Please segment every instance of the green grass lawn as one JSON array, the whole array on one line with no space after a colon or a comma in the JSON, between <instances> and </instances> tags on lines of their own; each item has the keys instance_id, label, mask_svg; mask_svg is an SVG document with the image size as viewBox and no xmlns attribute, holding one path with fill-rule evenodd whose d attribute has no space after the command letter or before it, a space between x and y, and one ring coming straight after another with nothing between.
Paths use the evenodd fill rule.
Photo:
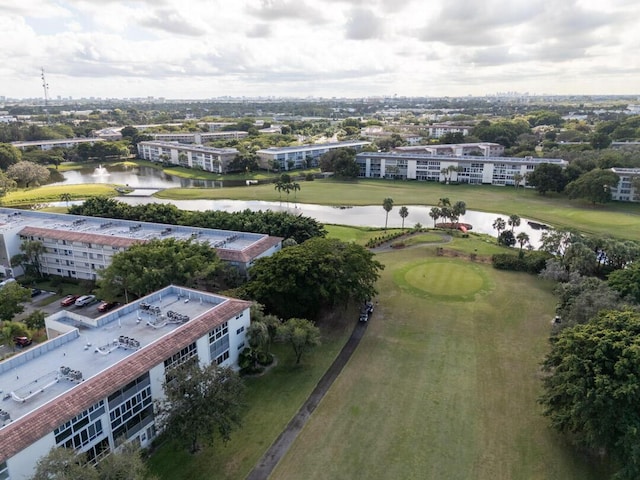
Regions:
<instances>
[{"instance_id":1,"label":"green grass lawn","mask_svg":"<svg viewBox=\"0 0 640 480\"><path fill-rule=\"evenodd\" d=\"M322 344L307 357L303 357L301 365L295 366L295 358L289 348L277 345L274 351L278 358L278 365L265 375L247 379L247 409L242 429L232 434L231 440L225 445L219 442L212 448L206 448L195 455L191 455L176 445L169 443L163 444L149 460L150 470L161 479L180 480L243 479L257 463L266 450L281 432L311 392L341 349L351 332L351 328L345 328L328 336L324 335ZM350 318L356 318L356 312L344 312Z\"/></svg>"},{"instance_id":2,"label":"green grass lawn","mask_svg":"<svg viewBox=\"0 0 640 480\"><path fill-rule=\"evenodd\" d=\"M640 204L617 202L605 205L592 205L577 201L571 201L557 194L539 195L534 190L484 185L443 185L431 182L376 180L360 180L352 182L341 182L329 179L301 183L301 190L297 192L297 202L330 205L381 205L383 198L392 197L396 205L437 205L439 198L448 197L451 201L464 200L468 209L473 210L499 213L505 215L515 214L563 228L574 228L583 232L610 235L631 239L640 239ZM207 189L168 189L157 194L160 198L181 199L226 199L278 201L279 195L272 185L259 185L250 187Z\"/></svg>"},{"instance_id":3,"label":"green grass lawn","mask_svg":"<svg viewBox=\"0 0 640 480\"><path fill-rule=\"evenodd\" d=\"M379 304L370 322L365 337L349 363L271 477L275 479L495 479L600 479L605 473L587 464L551 430L536 401L541 391L539 364L548 348L548 336L555 303L550 284L530 275L495 270L490 266L433 256L434 247L409 249L377 255L386 266L379 284ZM459 284L467 299L446 300L447 295L455 295ZM421 295L405 286L410 283L433 294ZM489 288L478 287L487 281Z\"/></svg>"},{"instance_id":4,"label":"green grass lawn","mask_svg":"<svg viewBox=\"0 0 640 480\"><path fill-rule=\"evenodd\" d=\"M29 189L20 189L9 193L1 199L2 206L8 207L61 201L60 197L63 193L67 193L71 195L71 200L83 199L94 196L114 196L118 195L113 185L103 184L82 184L80 185L66 185L46 186Z\"/></svg>"},{"instance_id":5,"label":"green grass lawn","mask_svg":"<svg viewBox=\"0 0 640 480\"><path fill-rule=\"evenodd\" d=\"M386 235L383 229L360 227L356 227L336 225L331 225L325 224L325 228L328 233L327 237L336 238L345 242L352 242L364 246L370 239ZM396 233L401 231L401 229L388 229L386 234Z\"/></svg>"}]
</instances>

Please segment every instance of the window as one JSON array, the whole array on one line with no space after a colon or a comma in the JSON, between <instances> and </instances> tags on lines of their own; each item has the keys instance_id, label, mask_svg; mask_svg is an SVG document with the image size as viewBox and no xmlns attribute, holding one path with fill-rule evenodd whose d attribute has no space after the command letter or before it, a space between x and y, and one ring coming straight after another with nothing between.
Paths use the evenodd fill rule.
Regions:
<instances>
[{"instance_id":1,"label":"window","mask_svg":"<svg viewBox=\"0 0 640 480\"><path fill-rule=\"evenodd\" d=\"M238 329L237 328L236 334L238 335L244 331L245 327L243 326L241 327Z\"/></svg>"},{"instance_id":2,"label":"window","mask_svg":"<svg viewBox=\"0 0 640 480\"><path fill-rule=\"evenodd\" d=\"M183 364L189 360L193 358L197 358L197 350L196 343L194 342L181 350L164 361L165 370L168 370L179 365Z\"/></svg>"}]
</instances>

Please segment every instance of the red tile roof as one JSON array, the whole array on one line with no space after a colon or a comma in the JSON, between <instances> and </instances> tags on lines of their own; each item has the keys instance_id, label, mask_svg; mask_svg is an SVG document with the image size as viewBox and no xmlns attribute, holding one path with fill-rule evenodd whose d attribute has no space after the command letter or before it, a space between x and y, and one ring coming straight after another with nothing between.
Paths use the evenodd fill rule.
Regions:
<instances>
[{"instance_id":1,"label":"red tile roof","mask_svg":"<svg viewBox=\"0 0 640 480\"><path fill-rule=\"evenodd\" d=\"M251 306L250 302L230 299L211 310L181 326L167 336L163 337L122 360L105 371L81 383L62 395L27 415L0 429L0 462L5 461L52 431L59 426L149 370L193 342L205 335L219 325L239 314Z\"/></svg>"},{"instance_id":2,"label":"red tile roof","mask_svg":"<svg viewBox=\"0 0 640 480\"><path fill-rule=\"evenodd\" d=\"M24 236L38 236L51 239L81 242L125 248L129 247L135 243L144 243L144 240L138 239L92 233L80 232L33 227L28 226L22 229L18 234Z\"/></svg>"},{"instance_id":3,"label":"red tile roof","mask_svg":"<svg viewBox=\"0 0 640 480\"><path fill-rule=\"evenodd\" d=\"M267 236L262 238L248 247L241 251L221 248L216 249L218 256L221 260L237 262L246 264L281 242L283 238L270 236Z\"/></svg>"}]
</instances>

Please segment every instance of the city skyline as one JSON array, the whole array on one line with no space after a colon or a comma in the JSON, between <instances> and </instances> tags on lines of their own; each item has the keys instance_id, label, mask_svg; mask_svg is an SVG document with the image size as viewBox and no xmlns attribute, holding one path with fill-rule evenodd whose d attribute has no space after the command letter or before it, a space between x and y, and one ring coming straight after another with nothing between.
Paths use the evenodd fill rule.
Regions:
<instances>
[{"instance_id":1,"label":"city skyline","mask_svg":"<svg viewBox=\"0 0 640 480\"><path fill-rule=\"evenodd\" d=\"M635 95L639 93L640 61L634 53L640 45L640 33L634 23L640 14L640 5L631 0L553 2L549 0L490 0L471 4L462 0L424 2L419 0L291 0L231 1L173 0L128 2L84 0L64 0L42 3L32 0L16 3L0 0L0 34L1 42L0 95L13 98L43 98L41 67L46 71L50 97L100 97L105 98L158 97L192 99L232 96L266 97L467 96L509 91L556 95L579 94Z\"/></svg>"}]
</instances>

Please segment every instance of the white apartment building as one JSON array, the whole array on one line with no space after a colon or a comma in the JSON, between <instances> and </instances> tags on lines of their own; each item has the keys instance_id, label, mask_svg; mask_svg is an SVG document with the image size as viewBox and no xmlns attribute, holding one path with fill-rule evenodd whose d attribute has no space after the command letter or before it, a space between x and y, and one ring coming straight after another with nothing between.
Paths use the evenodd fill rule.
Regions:
<instances>
[{"instance_id":1,"label":"white apartment building","mask_svg":"<svg viewBox=\"0 0 640 480\"><path fill-rule=\"evenodd\" d=\"M219 140L235 140L244 138L248 136L248 133L244 131L214 131L212 132L182 132L160 133L150 133L149 135L155 140L169 142L177 142L187 144L202 144L208 142Z\"/></svg>"},{"instance_id":2,"label":"white apartment building","mask_svg":"<svg viewBox=\"0 0 640 480\"><path fill-rule=\"evenodd\" d=\"M96 462L115 449L121 440L138 442L142 447L147 447L159 431L154 414L154 400L165 398L163 387L167 370L193 358L203 366L211 364L236 367L239 354L246 344L246 331L250 324L250 302L230 298L175 286L170 286L94 319L83 315L83 311L92 307L72 307L46 318L47 341L31 347L0 363L0 471L0 479L25 480L32 476L37 461L55 447L67 447L86 454L89 461Z\"/></svg>"},{"instance_id":3,"label":"white apartment building","mask_svg":"<svg viewBox=\"0 0 640 480\"><path fill-rule=\"evenodd\" d=\"M317 166L319 157L329 151L341 148L349 148L358 152L371 143L367 141L345 141L343 142L338 142L319 144L310 144L286 147L275 147L263 149L257 151L259 167L265 169L273 169L274 162L281 171L282 170L300 169L308 166Z\"/></svg>"},{"instance_id":4,"label":"white apartment building","mask_svg":"<svg viewBox=\"0 0 640 480\"><path fill-rule=\"evenodd\" d=\"M461 133L465 136L469 135L474 127L468 126L459 126L444 124L435 124L428 126L429 136L433 138L439 138L449 133Z\"/></svg>"},{"instance_id":5,"label":"white apartment building","mask_svg":"<svg viewBox=\"0 0 640 480\"><path fill-rule=\"evenodd\" d=\"M433 155L460 156L472 155L474 156L497 157L504 155L505 147L501 144L489 142L482 142L478 143L442 144L399 147L393 149L398 153L425 153Z\"/></svg>"},{"instance_id":6,"label":"white apartment building","mask_svg":"<svg viewBox=\"0 0 640 480\"><path fill-rule=\"evenodd\" d=\"M391 178L443 182L449 181L458 183L504 185L515 185L515 174L523 176L520 186L526 186L525 174L532 172L538 164L545 163L559 164L564 167L569 163L565 160L527 157L523 158L497 157L468 157L420 154L382 153L363 152L356 155L356 161L360 168L360 177L367 178Z\"/></svg>"},{"instance_id":7,"label":"white apartment building","mask_svg":"<svg viewBox=\"0 0 640 480\"><path fill-rule=\"evenodd\" d=\"M189 145L176 142L168 142L167 141L147 141L139 142L137 147L140 158L160 163L166 162L188 168L195 168L220 174L229 172L230 163L235 159L239 152L234 148L220 148L208 147L200 145Z\"/></svg>"},{"instance_id":8,"label":"white apartment building","mask_svg":"<svg viewBox=\"0 0 640 480\"><path fill-rule=\"evenodd\" d=\"M262 234L180 226L94 217L70 215L0 208L0 272L6 276L16 276L22 273L19 267L13 269L10 262L12 257L20 253L20 246L24 240L36 240L42 242L45 250L40 259L42 273L81 279L96 280L98 270L109 265L114 254L125 250L135 243L141 243L160 238L193 239L207 243L215 249L220 259L236 267L240 272L245 273L257 258L271 255L281 249L282 238Z\"/></svg>"},{"instance_id":9,"label":"white apartment building","mask_svg":"<svg viewBox=\"0 0 640 480\"><path fill-rule=\"evenodd\" d=\"M636 202L640 201L640 190L634 185L634 181L637 182L640 177L640 168L626 168L614 167L610 169L619 176L620 180L616 186L611 186L610 189L612 200L623 201L629 201Z\"/></svg>"},{"instance_id":10,"label":"white apartment building","mask_svg":"<svg viewBox=\"0 0 640 480\"><path fill-rule=\"evenodd\" d=\"M97 142L105 141L103 138L65 138L67 139L47 140L28 141L18 142L12 142L11 144L15 147L24 150L30 148L38 148L44 151L50 150L56 148L72 148L83 143L88 143L92 145Z\"/></svg>"}]
</instances>

